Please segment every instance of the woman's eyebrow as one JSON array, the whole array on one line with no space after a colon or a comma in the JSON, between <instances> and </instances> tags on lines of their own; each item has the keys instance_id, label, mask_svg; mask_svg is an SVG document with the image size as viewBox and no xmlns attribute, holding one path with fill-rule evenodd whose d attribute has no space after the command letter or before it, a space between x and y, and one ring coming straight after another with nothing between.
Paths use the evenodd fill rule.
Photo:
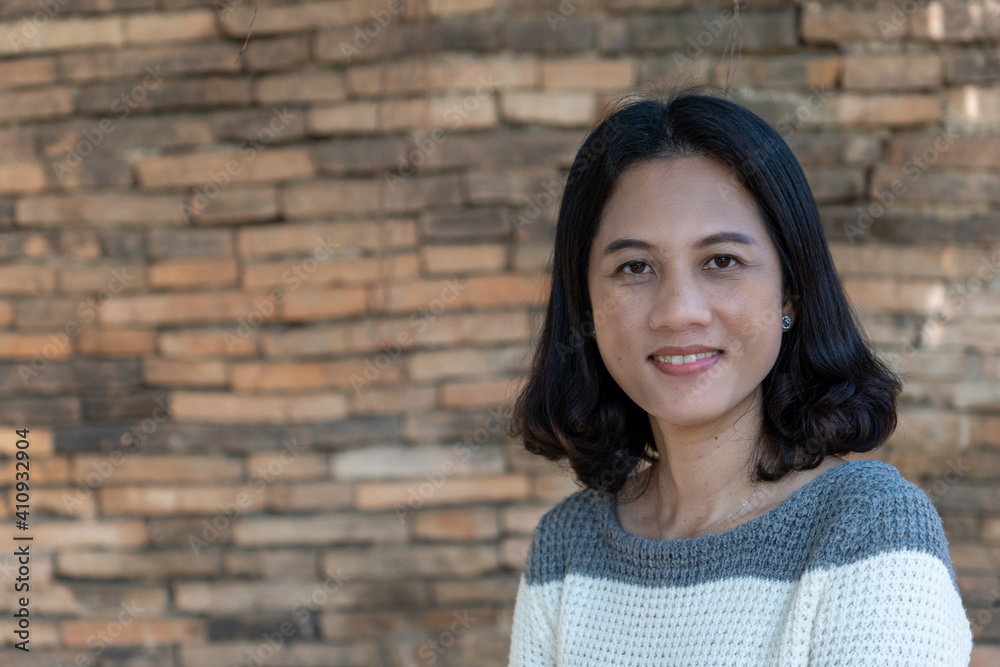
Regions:
<instances>
[{"instance_id":1,"label":"woman's eyebrow","mask_svg":"<svg viewBox=\"0 0 1000 667\"><path fill-rule=\"evenodd\" d=\"M740 232L727 231L711 234L699 240L693 244L693 249L700 249L722 243L733 243L757 247L757 242L750 236ZM602 256L609 255L624 249L632 248L646 250L655 250L655 245L639 239L625 237L612 240L603 250Z\"/></svg>"}]
</instances>

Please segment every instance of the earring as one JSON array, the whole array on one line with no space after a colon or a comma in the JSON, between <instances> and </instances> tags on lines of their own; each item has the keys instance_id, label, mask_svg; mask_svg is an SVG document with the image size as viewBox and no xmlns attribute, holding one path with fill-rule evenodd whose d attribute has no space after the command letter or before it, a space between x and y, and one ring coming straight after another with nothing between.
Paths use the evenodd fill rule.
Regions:
<instances>
[{"instance_id":1,"label":"earring","mask_svg":"<svg viewBox=\"0 0 1000 667\"><path fill-rule=\"evenodd\" d=\"M596 339L596 329L592 329L592 337Z\"/></svg>"},{"instance_id":2,"label":"earring","mask_svg":"<svg viewBox=\"0 0 1000 667\"><path fill-rule=\"evenodd\" d=\"M786 315L781 318L782 326L782 330L788 330L791 326L791 318Z\"/></svg>"}]
</instances>

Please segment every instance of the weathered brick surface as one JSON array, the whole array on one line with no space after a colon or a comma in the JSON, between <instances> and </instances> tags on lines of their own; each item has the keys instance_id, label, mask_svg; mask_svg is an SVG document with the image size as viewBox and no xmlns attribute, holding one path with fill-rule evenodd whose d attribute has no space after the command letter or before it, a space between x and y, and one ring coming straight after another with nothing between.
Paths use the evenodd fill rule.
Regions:
<instances>
[{"instance_id":1,"label":"weathered brick surface","mask_svg":"<svg viewBox=\"0 0 1000 667\"><path fill-rule=\"evenodd\" d=\"M30 26L43 1L0 2L0 427L0 538L13 538L15 429L30 427L33 557L32 659L11 666L92 662L187 667L246 664L267 631L291 634L267 664L420 664L419 647L449 625L457 609L475 610L479 621L440 658L447 664L504 665L517 583L534 527L544 513L578 487L566 468L527 453L500 430L503 411L520 389L549 291L554 231L568 169L586 133L619 96L687 83L727 84L728 3L640 0L564 3L438 0L428 3L304 0L258 3L198 0L81 0ZM1000 563L1000 327L1000 191L995 174L1000 165L1000 25L989 3L788 3L764 0L742 11L742 54L732 82L734 94L776 127L799 159L814 193L844 288L878 347L908 373L895 434L868 458L888 461L927 491L942 513L963 594L971 609L986 609ZM972 664L992 664L1000 639L996 620L980 630ZM97 657L91 644L133 604L143 609Z\"/></svg>"}]
</instances>

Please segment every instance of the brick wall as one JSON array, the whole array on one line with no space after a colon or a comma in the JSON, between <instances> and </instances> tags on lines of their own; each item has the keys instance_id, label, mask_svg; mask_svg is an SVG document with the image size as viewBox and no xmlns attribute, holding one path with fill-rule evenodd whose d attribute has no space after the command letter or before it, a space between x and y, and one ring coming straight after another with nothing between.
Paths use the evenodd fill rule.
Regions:
<instances>
[{"instance_id":1,"label":"brick wall","mask_svg":"<svg viewBox=\"0 0 1000 667\"><path fill-rule=\"evenodd\" d=\"M133 665L207 667L222 665L505 665L514 596L531 531L542 513L577 488L566 473L521 451L501 430L501 419L522 378L547 295L553 226L567 169L585 134L611 99L680 82L723 82L729 3L686 0L491 0L259 2L236 0L5 0L0 6L0 518L4 665ZM944 519L982 665L1000 662L1000 282L996 279L1000 224L1000 15L994 2L799 3L756 0L744 4L742 53L733 90L785 135L809 174L845 286L879 348L908 375L897 433L875 456L892 463L933 498ZM30 544L30 654L14 649L17 569L14 546ZM29 428L29 530L16 529L18 435Z\"/></svg>"}]
</instances>

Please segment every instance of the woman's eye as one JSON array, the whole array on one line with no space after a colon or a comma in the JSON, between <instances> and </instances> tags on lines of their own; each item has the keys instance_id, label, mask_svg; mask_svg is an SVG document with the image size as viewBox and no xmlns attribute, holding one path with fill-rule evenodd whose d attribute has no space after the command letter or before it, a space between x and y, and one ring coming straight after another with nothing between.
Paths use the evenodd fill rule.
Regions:
<instances>
[{"instance_id":1,"label":"woman's eye","mask_svg":"<svg viewBox=\"0 0 1000 667\"><path fill-rule=\"evenodd\" d=\"M720 263L724 265L718 265L720 269L733 268L734 264L740 262L735 257L723 255L713 257L711 261L724 260Z\"/></svg>"},{"instance_id":2,"label":"woman's eye","mask_svg":"<svg viewBox=\"0 0 1000 667\"><path fill-rule=\"evenodd\" d=\"M623 265L619 268L619 272L620 271L627 268L638 267L643 267L648 266L645 262L641 261L633 261ZM646 272L639 270L641 271L635 272L630 270L625 272L629 275L639 275Z\"/></svg>"}]
</instances>

